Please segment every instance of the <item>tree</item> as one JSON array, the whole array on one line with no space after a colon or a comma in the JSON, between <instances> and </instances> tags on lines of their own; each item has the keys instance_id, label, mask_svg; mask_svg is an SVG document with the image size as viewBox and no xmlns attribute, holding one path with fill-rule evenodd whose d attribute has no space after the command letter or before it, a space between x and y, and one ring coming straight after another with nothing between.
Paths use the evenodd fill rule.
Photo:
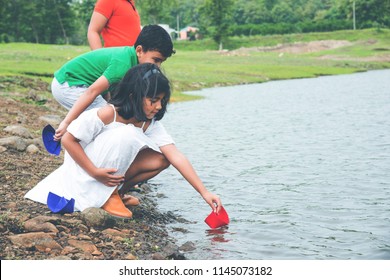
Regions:
<instances>
[{"instance_id":1,"label":"tree","mask_svg":"<svg viewBox=\"0 0 390 280\"><path fill-rule=\"evenodd\" d=\"M273 8L272 10L272 14L273 22L276 23L295 23L299 20L299 16L297 16L297 11L293 11L293 9L289 4L288 2L281 2L280 4L276 4Z\"/></svg>"},{"instance_id":2,"label":"tree","mask_svg":"<svg viewBox=\"0 0 390 280\"><path fill-rule=\"evenodd\" d=\"M360 27L369 27L374 26L381 27L385 26L389 24L390 10L390 3L389 5L390 0L367 0L363 1L356 0L356 7L356 20L358 24L360 21Z\"/></svg>"},{"instance_id":3,"label":"tree","mask_svg":"<svg viewBox=\"0 0 390 280\"><path fill-rule=\"evenodd\" d=\"M267 8L266 1L262 0L239 0L235 2L235 7L233 11L233 15L234 23L239 24L257 24L268 23L272 21L271 16L271 12Z\"/></svg>"},{"instance_id":4,"label":"tree","mask_svg":"<svg viewBox=\"0 0 390 280\"><path fill-rule=\"evenodd\" d=\"M75 31L70 35L71 41L75 44L88 44L87 37L87 32L89 24L94 8L95 4L97 0L73 0L71 6L73 10L75 15L74 22L77 27Z\"/></svg>"},{"instance_id":5,"label":"tree","mask_svg":"<svg viewBox=\"0 0 390 280\"><path fill-rule=\"evenodd\" d=\"M389 27L390 25L390 0L333 0L331 9L328 12L329 16L334 18L351 20L351 26L352 28L353 12L353 2L355 2L356 24L357 28L364 28L376 26Z\"/></svg>"},{"instance_id":6,"label":"tree","mask_svg":"<svg viewBox=\"0 0 390 280\"><path fill-rule=\"evenodd\" d=\"M141 17L141 22L143 25L148 24L155 24L168 23L170 20L170 11L174 8L175 0L143 0L135 2L138 10L139 10Z\"/></svg>"},{"instance_id":7,"label":"tree","mask_svg":"<svg viewBox=\"0 0 390 280\"><path fill-rule=\"evenodd\" d=\"M20 42L49 43L69 43L69 36L75 29L74 13L70 5L71 0L15 0L13 1L5 1L5 5L1 7L0 28L0 33L4 38L4 34L13 41Z\"/></svg>"},{"instance_id":8,"label":"tree","mask_svg":"<svg viewBox=\"0 0 390 280\"><path fill-rule=\"evenodd\" d=\"M211 26L208 28L214 40L219 46L219 50L222 50L223 46L223 42L227 37L229 33L229 28L232 23L233 0L206 0L200 11L203 17L203 22L204 26Z\"/></svg>"},{"instance_id":9,"label":"tree","mask_svg":"<svg viewBox=\"0 0 390 280\"><path fill-rule=\"evenodd\" d=\"M199 27L199 8L204 0L194 0L190 1L186 0L176 0L172 3L173 5L170 14L171 18L168 22L170 26L174 27L177 29L181 29L187 26L192 26Z\"/></svg>"}]
</instances>

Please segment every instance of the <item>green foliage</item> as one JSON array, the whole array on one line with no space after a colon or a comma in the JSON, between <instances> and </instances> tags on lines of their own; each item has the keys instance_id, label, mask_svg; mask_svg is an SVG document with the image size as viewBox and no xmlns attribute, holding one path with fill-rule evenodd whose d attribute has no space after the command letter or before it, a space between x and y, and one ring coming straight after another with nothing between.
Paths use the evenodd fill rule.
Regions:
<instances>
[{"instance_id":1,"label":"green foliage","mask_svg":"<svg viewBox=\"0 0 390 280\"><path fill-rule=\"evenodd\" d=\"M70 42L70 37L76 28L73 9L70 6L70 0L17 0L13 1L5 1L1 11L0 34L7 34L6 40L21 42L48 43L61 43L66 44ZM4 35L1 37L4 39Z\"/></svg>"},{"instance_id":2,"label":"green foliage","mask_svg":"<svg viewBox=\"0 0 390 280\"><path fill-rule=\"evenodd\" d=\"M74 20L75 24L78 28L72 33L71 38L71 43L77 45L88 44L87 40L87 36L86 36L91 16L93 12L94 6L97 0L84 0L80 1L76 0L73 0L71 7L75 14Z\"/></svg>"},{"instance_id":3,"label":"green foliage","mask_svg":"<svg viewBox=\"0 0 390 280\"><path fill-rule=\"evenodd\" d=\"M176 4L176 0L145 0L141 1L136 1L137 7L141 16L141 22L143 23L154 24L167 23L170 13L171 8Z\"/></svg>"},{"instance_id":4,"label":"green foliage","mask_svg":"<svg viewBox=\"0 0 390 280\"><path fill-rule=\"evenodd\" d=\"M227 35L286 34L301 32L321 32L353 28L353 2L355 5L356 29L373 28L379 29L390 27L390 0L234 0L144 0L135 2L141 17L142 24L168 24L172 28L179 30L189 25L199 27L201 36L214 39L217 43L216 48L222 42L226 43ZM28 42L50 44L71 44L76 45L87 44L86 35L89 22L96 0L16 0L10 1L0 0L0 43L19 42Z\"/></svg>"},{"instance_id":5,"label":"green foliage","mask_svg":"<svg viewBox=\"0 0 390 280\"><path fill-rule=\"evenodd\" d=\"M320 21L315 22L309 21L302 21L295 24L280 23L270 24L272 23L257 24L253 24L235 25L230 28L230 34L234 36L243 36L262 35L285 34L298 33L319 32L323 32L349 29L352 25L351 21L345 20L329 19L325 19Z\"/></svg>"},{"instance_id":6,"label":"green foliage","mask_svg":"<svg viewBox=\"0 0 390 280\"><path fill-rule=\"evenodd\" d=\"M201 6L200 13L201 11L202 26L212 37L217 44L219 44L219 48L221 51L223 42L229 35L229 27L232 22L233 0L205 0L204 6Z\"/></svg>"}]
</instances>

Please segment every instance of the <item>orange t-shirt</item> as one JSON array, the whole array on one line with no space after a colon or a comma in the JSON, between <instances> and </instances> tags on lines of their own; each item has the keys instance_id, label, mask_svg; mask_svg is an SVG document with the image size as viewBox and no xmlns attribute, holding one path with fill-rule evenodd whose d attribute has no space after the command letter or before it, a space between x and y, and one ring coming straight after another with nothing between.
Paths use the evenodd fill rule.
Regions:
<instances>
[{"instance_id":1,"label":"orange t-shirt","mask_svg":"<svg viewBox=\"0 0 390 280\"><path fill-rule=\"evenodd\" d=\"M127 46L133 46L141 30L140 16L139 15L132 0L98 0L95 6L94 11L99 13L106 17L108 20L106 25L101 32L104 42L104 47Z\"/></svg>"}]
</instances>

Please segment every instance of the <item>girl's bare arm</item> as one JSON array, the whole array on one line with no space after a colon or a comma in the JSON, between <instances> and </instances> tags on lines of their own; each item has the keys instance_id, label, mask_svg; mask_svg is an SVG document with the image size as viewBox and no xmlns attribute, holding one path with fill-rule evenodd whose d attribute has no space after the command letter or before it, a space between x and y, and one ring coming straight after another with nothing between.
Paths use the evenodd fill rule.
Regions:
<instances>
[{"instance_id":1,"label":"girl's bare arm","mask_svg":"<svg viewBox=\"0 0 390 280\"><path fill-rule=\"evenodd\" d=\"M64 135L69 124L79 116L96 98L99 95L109 87L109 82L105 76L101 76L83 93L73 106L66 116L57 129L55 134L54 139L58 141Z\"/></svg>"},{"instance_id":2,"label":"girl's bare arm","mask_svg":"<svg viewBox=\"0 0 390 280\"><path fill-rule=\"evenodd\" d=\"M70 132L66 132L62 139L62 144L69 154L77 164L85 170L89 175L107 186L117 186L124 181L124 175L112 175L118 170L114 168L97 168L88 157L81 146L78 139L74 137Z\"/></svg>"},{"instance_id":3,"label":"girl's bare arm","mask_svg":"<svg viewBox=\"0 0 390 280\"><path fill-rule=\"evenodd\" d=\"M213 194L208 191L197 174L192 165L189 161L185 156L185 155L180 152L174 144L171 144L160 147L160 149L164 155L168 160L181 174L194 188L204 199L211 207L215 212L219 212L222 205L220 198L216 195Z\"/></svg>"}]
</instances>

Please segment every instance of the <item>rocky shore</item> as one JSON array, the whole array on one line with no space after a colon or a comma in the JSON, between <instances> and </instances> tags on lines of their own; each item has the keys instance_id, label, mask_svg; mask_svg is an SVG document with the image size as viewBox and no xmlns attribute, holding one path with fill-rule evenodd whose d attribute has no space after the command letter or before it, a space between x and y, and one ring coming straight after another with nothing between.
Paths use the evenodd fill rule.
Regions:
<instances>
[{"instance_id":1,"label":"rocky shore","mask_svg":"<svg viewBox=\"0 0 390 280\"><path fill-rule=\"evenodd\" d=\"M174 221L185 222L171 213L160 213L157 209L158 194L154 186L143 184L140 193L132 193L141 199L141 205L131 209L133 213L133 219L123 219L112 217L102 210L97 208L89 208L82 212L77 212L70 214L54 214L44 205L23 198L24 194L46 176L59 166L63 160L63 151L58 158L45 152L41 139L41 130L48 122L54 126L64 117L66 112L53 101L43 99L32 91L26 95L13 92L0 95L1 120L0 135L0 259L7 260L31 260L52 259L75 260L81 259L86 260L96 259L101 260L130 260L137 259L141 260L158 259L185 259L184 251L192 249L192 244L185 244L181 247L175 244L175 240L169 236L166 225Z\"/></svg>"}]
</instances>

